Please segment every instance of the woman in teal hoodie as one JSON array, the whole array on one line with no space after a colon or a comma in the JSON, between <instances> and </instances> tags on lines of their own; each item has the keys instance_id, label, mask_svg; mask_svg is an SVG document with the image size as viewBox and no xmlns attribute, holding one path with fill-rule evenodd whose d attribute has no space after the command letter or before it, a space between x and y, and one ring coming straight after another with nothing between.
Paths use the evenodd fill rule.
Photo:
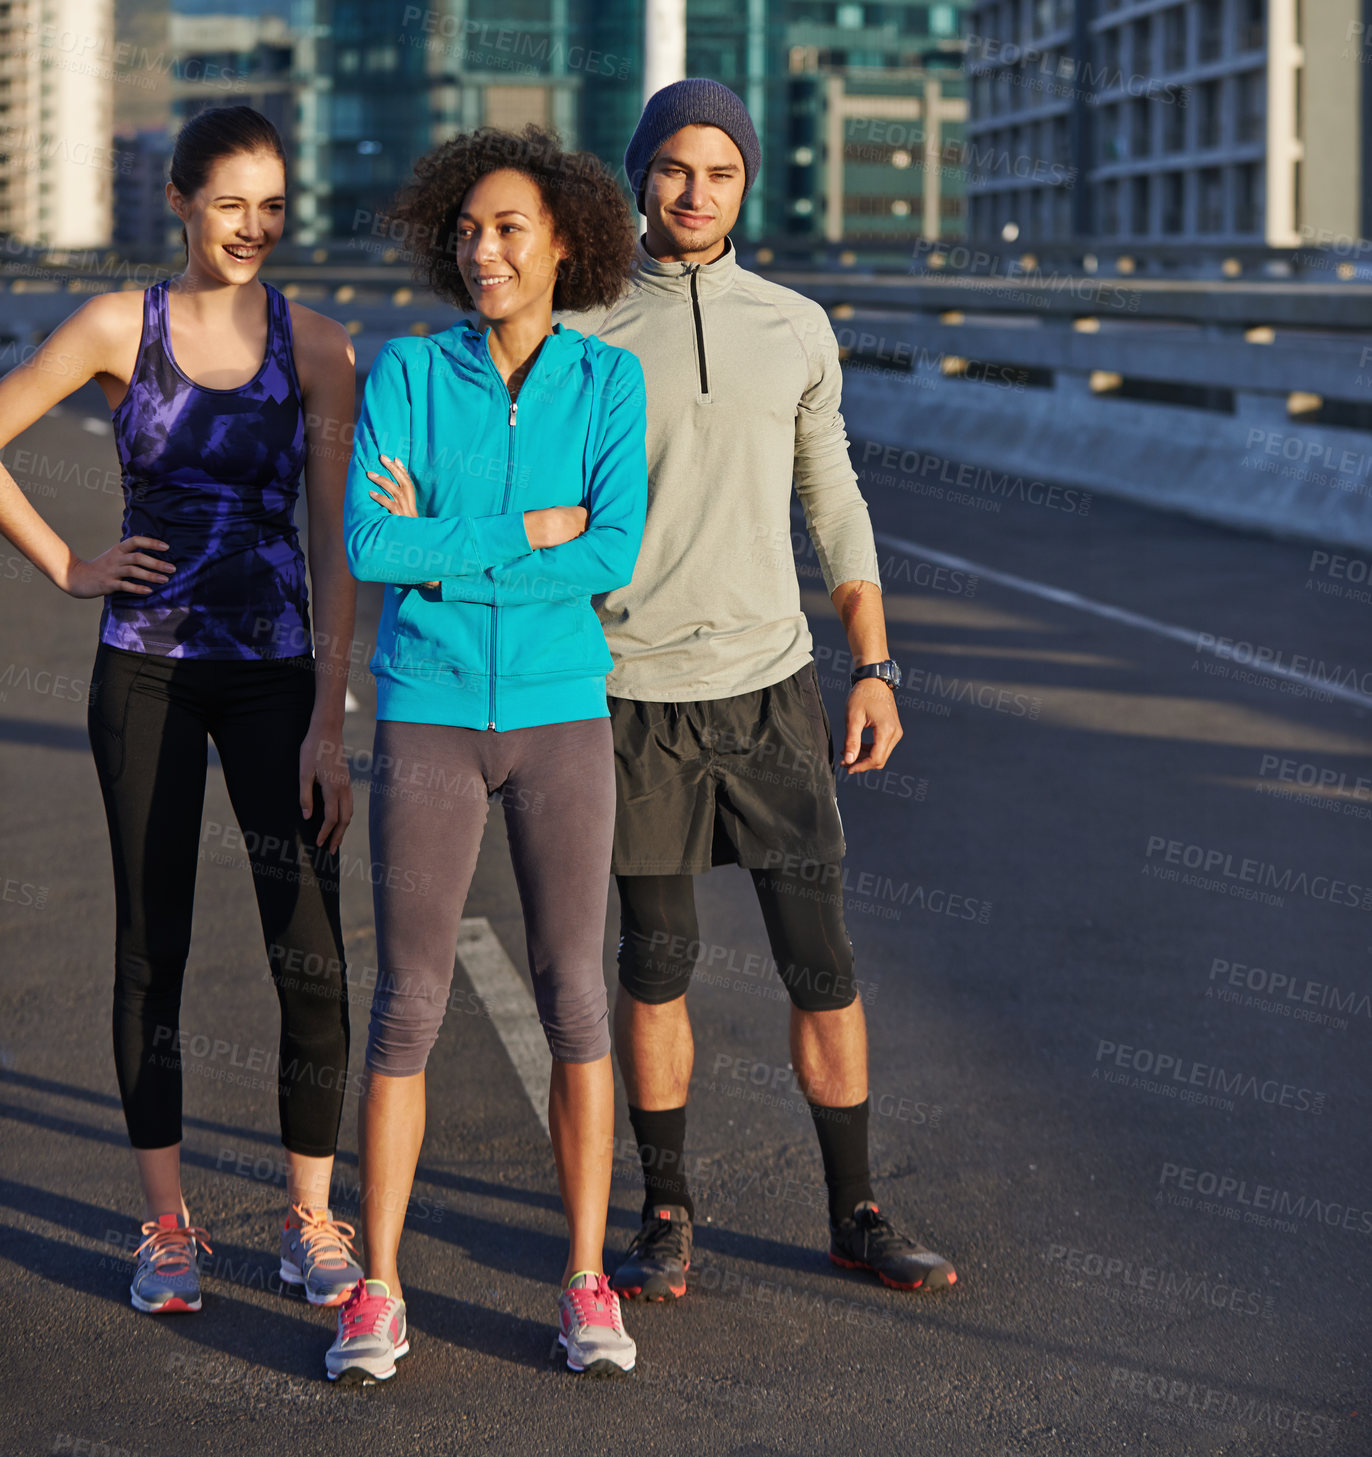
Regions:
<instances>
[{"instance_id":1,"label":"woman in teal hoodie","mask_svg":"<svg viewBox=\"0 0 1372 1457\"><path fill-rule=\"evenodd\" d=\"M408 230L420 274L439 296L478 315L433 336L393 339L381 351L368 378L349 473L344 520L348 560L357 578L387 583L375 657L378 699L370 816L379 974L371 1015L359 1133L366 1278L340 1310L338 1336L326 1359L331 1379L386 1380L408 1348L396 1258L425 1122L424 1068L448 999L460 922L492 793L502 795L539 1016L553 1056L548 1119L571 1242L558 1309L569 1368L614 1375L632 1369L636 1354L601 1266L613 1147L613 1089L602 949L615 804L613 753L604 679L613 664L590 598L630 582L643 530L647 490L644 380L636 356L552 323L552 311L610 304L623 289L633 251L632 215L611 176L591 154L562 152L551 134L529 127L518 137L485 128L450 140L423 158L393 217Z\"/></svg>"}]
</instances>

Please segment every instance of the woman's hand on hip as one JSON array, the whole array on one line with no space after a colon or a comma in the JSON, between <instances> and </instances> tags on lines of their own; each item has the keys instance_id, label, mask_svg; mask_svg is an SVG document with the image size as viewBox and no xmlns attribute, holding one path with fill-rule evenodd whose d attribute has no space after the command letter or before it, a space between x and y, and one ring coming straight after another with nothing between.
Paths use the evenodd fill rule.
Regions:
<instances>
[{"instance_id":1,"label":"woman's hand on hip","mask_svg":"<svg viewBox=\"0 0 1372 1457\"><path fill-rule=\"evenodd\" d=\"M165 583L176 569L174 565L147 553L170 550L166 543L150 537L132 536L118 543L93 559L73 561L60 585L75 598L90 598L120 592L146 596Z\"/></svg>"},{"instance_id":2,"label":"woman's hand on hip","mask_svg":"<svg viewBox=\"0 0 1372 1457\"><path fill-rule=\"evenodd\" d=\"M537 549L546 548L569 542L584 532L588 521L588 512L583 506L568 507L553 507L523 512L524 527L532 548Z\"/></svg>"}]
</instances>

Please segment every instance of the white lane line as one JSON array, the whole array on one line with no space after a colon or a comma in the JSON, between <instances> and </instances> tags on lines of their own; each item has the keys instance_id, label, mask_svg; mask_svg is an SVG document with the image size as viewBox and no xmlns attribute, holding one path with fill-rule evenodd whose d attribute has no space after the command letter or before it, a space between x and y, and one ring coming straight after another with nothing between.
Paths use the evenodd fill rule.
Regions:
<instances>
[{"instance_id":1,"label":"white lane line","mask_svg":"<svg viewBox=\"0 0 1372 1457\"><path fill-rule=\"evenodd\" d=\"M487 1011L545 1133L549 1130L547 1110L552 1060L532 995L485 917L463 918L458 936L458 957Z\"/></svg>"},{"instance_id":2,"label":"white lane line","mask_svg":"<svg viewBox=\"0 0 1372 1457\"><path fill-rule=\"evenodd\" d=\"M967 572L1047 601L1086 612L1184 644L1192 649L1233 663L1241 668L1276 678L1302 683L1314 691L1363 708L1372 708L1372 697L1338 683L1315 678L1279 663L1255 660L1240 663L1229 653L1220 653L1215 636L1165 623L1131 611L1083 597L1073 592L995 569L956 555L940 551L878 531L875 540L912 556Z\"/></svg>"}]
</instances>

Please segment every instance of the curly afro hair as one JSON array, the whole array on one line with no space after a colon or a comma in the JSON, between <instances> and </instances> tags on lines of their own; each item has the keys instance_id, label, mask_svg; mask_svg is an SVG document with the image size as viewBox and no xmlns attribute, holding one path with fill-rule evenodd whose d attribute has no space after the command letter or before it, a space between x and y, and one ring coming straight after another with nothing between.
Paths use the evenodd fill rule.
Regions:
<instances>
[{"instance_id":1,"label":"curly afro hair","mask_svg":"<svg viewBox=\"0 0 1372 1457\"><path fill-rule=\"evenodd\" d=\"M416 279L464 311L475 307L456 260L456 221L468 192L484 175L510 168L529 177L538 188L556 236L569 255L559 263L552 303L553 309L577 312L613 303L621 294L628 277L637 233L625 196L604 164L593 153L563 151L558 134L530 123L518 135L487 126L455 136L424 154L415 165L413 180L399 193L391 212L391 222L400 224L409 245Z\"/></svg>"}]
</instances>

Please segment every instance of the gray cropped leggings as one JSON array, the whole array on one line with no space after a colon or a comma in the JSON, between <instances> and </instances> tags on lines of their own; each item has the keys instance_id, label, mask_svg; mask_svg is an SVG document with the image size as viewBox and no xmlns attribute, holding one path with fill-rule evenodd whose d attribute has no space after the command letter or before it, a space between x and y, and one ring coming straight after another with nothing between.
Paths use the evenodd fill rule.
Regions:
<instances>
[{"instance_id":1,"label":"gray cropped leggings","mask_svg":"<svg viewBox=\"0 0 1372 1457\"><path fill-rule=\"evenodd\" d=\"M407 1076L423 1071L448 1003L463 909L474 872L492 793L501 792L515 877L524 914L527 949L538 1013L554 1059L572 1064L596 1061L611 1050L602 957L616 797L610 720L606 717L496 732L394 721L378 721L372 772L370 826L378 964L366 1056L367 1067L386 1075Z\"/></svg>"}]
</instances>

